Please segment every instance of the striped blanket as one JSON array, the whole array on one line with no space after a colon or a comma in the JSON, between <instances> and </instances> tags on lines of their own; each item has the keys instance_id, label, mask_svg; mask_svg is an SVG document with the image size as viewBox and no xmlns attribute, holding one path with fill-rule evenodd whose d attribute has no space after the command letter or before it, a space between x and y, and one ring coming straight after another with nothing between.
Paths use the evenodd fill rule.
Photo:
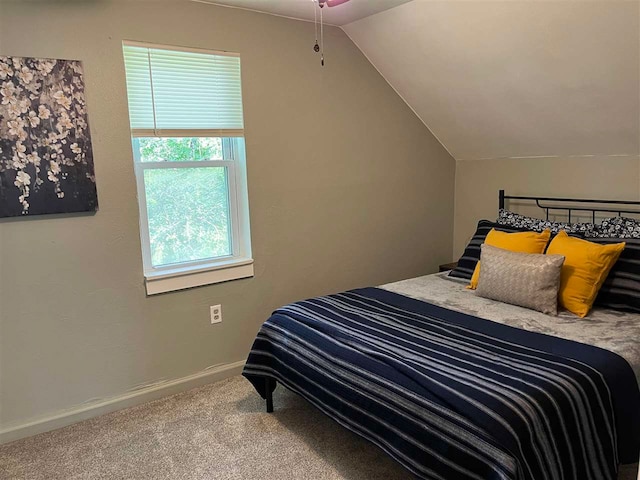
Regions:
<instances>
[{"instance_id":1,"label":"striped blanket","mask_svg":"<svg viewBox=\"0 0 640 480\"><path fill-rule=\"evenodd\" d=\"M426 479L559 479L594 480L615 479L619 463L636 463L640 449L640 392L632 369L624 359L606 350L491 322L375 288L368 288L297 302L277 310L262 327L251 350L243 373L262 396L266 397L264 377L272 378L299 394L336 421L379 446L417 476Z\"/></svg>"}]
</instances>

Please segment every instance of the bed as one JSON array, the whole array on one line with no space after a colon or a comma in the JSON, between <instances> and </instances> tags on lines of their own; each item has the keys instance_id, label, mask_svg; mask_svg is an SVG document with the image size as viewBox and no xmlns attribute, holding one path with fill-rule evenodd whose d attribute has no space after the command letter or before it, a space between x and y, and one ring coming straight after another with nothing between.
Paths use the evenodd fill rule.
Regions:
<instances>
[{"instance_id":1,"label":"bed","mask_svg":"<svg viewBox=\"0 0 640 480\"><path fill-rule=\"evenodd\" d=\"M262 326L242 372L267 402L267 411L273 411L272 393L277 383L299 394L337 422L379 446L420 479L617 479L619 464L636 464L640 449L640 315L605 309L595 309L586 321L567 313L552 316L477 296L461 282L443 273L296 302L278 309Z\"/></svg>"}]
</instances>

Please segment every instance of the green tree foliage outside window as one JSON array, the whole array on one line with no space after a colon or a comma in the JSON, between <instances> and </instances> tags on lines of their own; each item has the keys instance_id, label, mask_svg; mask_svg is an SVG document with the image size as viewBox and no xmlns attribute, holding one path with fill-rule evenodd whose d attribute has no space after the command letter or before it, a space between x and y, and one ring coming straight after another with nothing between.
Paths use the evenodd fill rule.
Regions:
<instances>
[{"instance_id":1,"label":"green tree foliage outside window","mask_svg":"<svg viewBox=\"0 0 640 480\"><path fill-rule=\"evenodd\" d=\"M217 160L223 160L222 142L222 138L194 137L189 138L187 137L169 138L163 137L147 137L139 139L140 149L140 161L145 162L170 161L175 162Z\"/></svg>"},{"instance_id":2,"label":"green tree foliage outside window","mask_svg":"<svg viewBox=\"0 0 640 480\"><path fill-rule=\"evenodd\" d=\"M223 166L205 166L201 167L165 168L144 168L144 182L152 262L153 266L159 266L231 255L233 250L231 243L227 169ZM140 162L176 162L222 160L222 140L218 138L154 138L139 138Z\"/></svg>"}]
</instances>

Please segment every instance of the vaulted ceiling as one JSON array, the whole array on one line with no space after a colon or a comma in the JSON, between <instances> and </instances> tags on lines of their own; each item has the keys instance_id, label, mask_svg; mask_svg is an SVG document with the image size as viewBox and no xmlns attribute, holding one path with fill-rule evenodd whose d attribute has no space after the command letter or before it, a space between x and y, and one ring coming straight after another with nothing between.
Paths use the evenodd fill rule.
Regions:
<instances>
[{"instance_id":1,"label":"vaulted ceiling","mask_svg":"<svg viewBox=\"0 0 640 480\"><path fill-rule=\"evenodd\" d=\"M342 17L333 19L346 33L456 159L482 159L510 157L640 155L640 0L527 0L523 1L451 0L352 0L346 4L324 10ZM230 4L241 5L300 18L312 18L311 0L222 0ZM307 9L306 17L295 8Z\"/></svg>"},{"instance_id":2,"label":"vaulted ceiling","mask_svg":"<svg viewBox=\"0 0 640 480\"><path fill-rule=\"evenodd\" d=\"M447 148L456 159L473 159L530 156L609 155L640 154L640 2L636 1L414 1L347 25L344 30Z\"/></svg>"},{"instance_id":3,"label":"vaulted ceiling","mask_svg":"<svg viewBox=\"0 0 640 480\"><path fill-rule=\"evenodd\" d=\"M314 21L315 0L193 0L202 2L260 11L303 20ZM324 21L328 24L340 26L411 1L409 0L351 0L346 3L333 7L324 6L323 11Z\"/></svg>"}]
</instances>

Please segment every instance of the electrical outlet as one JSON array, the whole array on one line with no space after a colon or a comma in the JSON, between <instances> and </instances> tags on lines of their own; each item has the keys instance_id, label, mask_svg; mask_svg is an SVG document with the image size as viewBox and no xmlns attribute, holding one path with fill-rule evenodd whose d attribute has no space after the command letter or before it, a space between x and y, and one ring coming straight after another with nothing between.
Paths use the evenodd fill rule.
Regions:
<instances>
[{"instance_id":1,"label":"electrical outlet","mask_svg":"<svg viewBox=\"0 0 640 480\"><path fill-rule=\"evenodd\" d=\"M222 321L222 312L221 305L213 305L215 306L210 306L210 318L211 324L221 323Z\"/></svg>"}]
</instances>

